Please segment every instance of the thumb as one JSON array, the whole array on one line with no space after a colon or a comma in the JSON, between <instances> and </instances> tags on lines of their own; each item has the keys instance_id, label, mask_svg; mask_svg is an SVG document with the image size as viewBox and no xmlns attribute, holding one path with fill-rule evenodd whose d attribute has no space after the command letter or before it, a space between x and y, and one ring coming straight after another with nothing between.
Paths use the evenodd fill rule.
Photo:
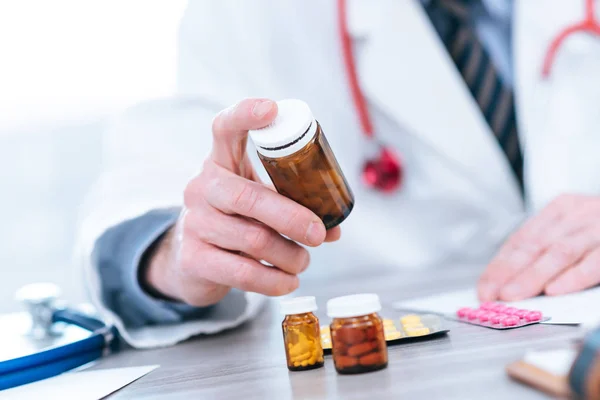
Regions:
<instances>
[{"instance_id":1,"label":"thumb","mask_svg":"<svg viewBox=\"0 0 600 400\"><path fill-rule=\"evenodd\" d=\"M234 173L239 174L243 169L243 163L247 142L248 130L261 128L270 124L275 118L277 114L277 106L274 101L266 99L245 99L235 105L220 112L215 118L212 125L213 141L213 145L211 157L214 162L222 167L227 169Z\"/></svg>"}]
</instances>

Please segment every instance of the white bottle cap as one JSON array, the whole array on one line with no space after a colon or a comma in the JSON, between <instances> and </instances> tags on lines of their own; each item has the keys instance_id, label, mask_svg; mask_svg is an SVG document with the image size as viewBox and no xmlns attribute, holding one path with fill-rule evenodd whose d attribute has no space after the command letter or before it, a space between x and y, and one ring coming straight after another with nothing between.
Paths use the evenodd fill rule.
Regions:
<instances>
[{"instance_id":1,"label":"white bottle cap","mask_svg":"<svg viewBox=\"0 0 600 400\"><path fill-rule=\"evenodd\" d=\"M258 152L269 158L277 158L293 154L304 147L315 135L317 128L317 124L309 107L305 102L295 99L288 99L277 102L278 109L278 113L274 121L269 125L263 128L249 131L249 135L251 139L256 147Z\"/></svg>"},{"instance_id":2,"label":"white bottle cap","mask_svg":"<svg viewBox=\"0 0 600 400\"><path fill-rule=\"evenodd\" d=\"M280 310L282 314L289 315L306 313L311 312L317 310L317 306L315 297L311 296L306 296L304 297L299 297L281 300L280 303Z\"/></svg>"},{"instance_id":3,"label":"white bottle cap","mask_svg":"<svg viewBox=\"0 0 600 400\"><path fill-rule=\"evenodd\" d=\"M374 294L357 294L355 295L344 296L331 299L327 302L327 315L331 318L343 318L363 316L381 311L381 304L378 295Z\"/></svg>"}]
</instances>

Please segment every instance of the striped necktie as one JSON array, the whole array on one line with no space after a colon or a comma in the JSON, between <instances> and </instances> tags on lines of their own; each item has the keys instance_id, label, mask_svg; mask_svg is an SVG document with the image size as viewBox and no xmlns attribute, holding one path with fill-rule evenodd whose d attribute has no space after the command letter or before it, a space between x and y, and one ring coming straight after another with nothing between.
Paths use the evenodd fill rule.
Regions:
<instances>
[{"instance_id":1,"label":"striped necktie","mask_svg":"<svg viewBox=\"0 0 600 400\"><path fill-rule=\"evenodd\" d=\"M513 93L511 88L504 84L491 59L478 39L473 26L469 23L468 16L467 0L431 0L426 8L430 15L440 17L445 26L443 30L433 22L450 55L491 128L500 146L503 150L519 182L522 187L522 176L523 160L518 138Z\"/></svg>"}]
</instances>

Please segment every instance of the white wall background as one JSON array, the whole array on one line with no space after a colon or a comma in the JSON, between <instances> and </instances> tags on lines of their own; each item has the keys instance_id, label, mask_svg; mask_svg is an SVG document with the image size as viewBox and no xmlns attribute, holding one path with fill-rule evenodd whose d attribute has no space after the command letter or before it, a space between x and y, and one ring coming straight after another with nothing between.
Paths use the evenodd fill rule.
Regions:
<instances>
[{"instance_id":1,"label":"white wall background","mask_svg":"<svg viewBox=\"0 0 600 400\"><path fill-rule=\"evenodd\" d=\"M53 281L61 285L68 300L81 300L83 295L78 275L73 273L71 258L76 210L86 189L101 168L100 140L105 117L137 102L170 94L174 86L177 26L186 2L180 0L0 0L0 312L17 309L12 293L22 284L34 281Z\"/></svg>"}]
</instances>

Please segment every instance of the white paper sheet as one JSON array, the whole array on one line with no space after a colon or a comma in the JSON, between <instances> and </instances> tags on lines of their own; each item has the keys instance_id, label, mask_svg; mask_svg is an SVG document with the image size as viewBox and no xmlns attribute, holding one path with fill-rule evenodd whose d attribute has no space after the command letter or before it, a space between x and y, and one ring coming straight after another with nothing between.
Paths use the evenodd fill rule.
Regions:
<instances>
[{"instance_id":1,"label":"white paper sheet","mask_svg":"<svg viewBox=\"0 0 600 400\"><path fill-rule=\"evenodd\" d=\"M600 324L600 313L598 305L600 305L600 287L562 296L541 296L521 301L506 303L512 306L540 311L546 316L552 317L546 324L582 324L586 327ZM475 288L463 290L394 303L393 308L442 314L454 314L460 307L475 307L479 304Z\"/></svg>"},{"instance_id":2,"label":"white paper sheet","mask_svg":"<svg viewBox=\"0 0 600 400\"><path fill-rule=\"evenodd\" d=\"M541 350L532 350L527 352L524 358L524 361L529 364L533 365L554 375L559 376L567 376L572 365L577 355L576 349L572 348L565 348L563 349Z\"/></svg>"},{"instance_id":3,"label":"white paper sheet","mask_svg":"<svg viewBox=\"0 0 600 400\"><path fill-rule=\"evenodd\" d=\"M55 377L6 390L0 392L0 400L20 400L43 399L47 400L62 399L95 400L99 400L120 389L156 369L158 365L149 366L109 369L66 373Z\"/></svg>"}]
</instances>

